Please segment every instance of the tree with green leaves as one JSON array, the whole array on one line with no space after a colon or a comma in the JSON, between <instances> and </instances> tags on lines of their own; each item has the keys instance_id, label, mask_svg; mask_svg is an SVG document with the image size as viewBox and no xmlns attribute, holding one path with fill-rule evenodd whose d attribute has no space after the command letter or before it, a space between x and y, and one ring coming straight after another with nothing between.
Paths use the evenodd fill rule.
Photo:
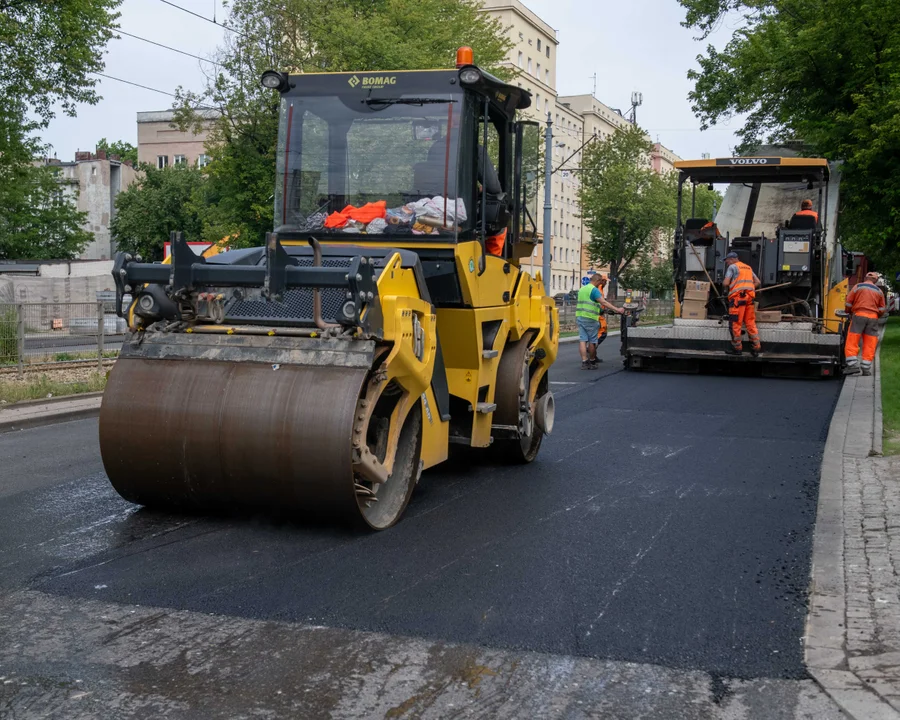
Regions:
<instances>
[{"instance_id":1,"label":"tree with green leaves","mask_svg":"<svg viewBox=\"0 0 900 720\"><path fill-rule=\"evenodd\" d=\"M900 182L897 168L900 146L900 0L678 0L687 12L683 25L695 29L703 40L726 20L735 28L726 47L721 51L710 45L698 59L699 69L688 73L695 85L689 97L704 128L740 115L747 116L739 133L742 151L752 151L763 143L792 143L805 153L842 161L841 214L841 240L851 248L866 252L885 270L900 269Z\"/></svg>"},{"instance_id":2,"label":"tree with green leaves","mask_svg":"<svg viewBox=\"0 0 900 720\"><path fill-rule=\"evenodd\" d=\"M207 240L238 232L237 245L256 245L273 226L273 199L279 96L259 85L260 74L269 68L294 72L405 70L453 66L456 49L463 44L473 46L478 64L497 72L510 46L502 25L468 0L346 0L340 3L325 3L318 0L234 0L226 25L233 29L216 58L217 71L202 94L180 93L179 122L182 127L197 127L204 107L219 111L207 144L210 163L206 168L209 180L204 192L208 204L204 218Z\"/></svg>"},{"instance_id":3,"label":"tree with green leaves","mask_svg":"<svg viewBox=\"0 0 900 720\"><path fill-rule=\"evenodd\" d=\"M120 250L142 255L148 261L160 260L163 256L164 244L172 231L183 231L187 241L198 241L202 240L203 216L203 198L206 180L200 170L186 166L175 166L160 170L151 166L144 166L142 177L117 196L116 203L117 213L111 224L111 230Z\"/></svg>"},{"instance_id":4,"label":"tree with green leaves","mask_svg":"<svg viewBox=\"0 0 900 720\"><path fill-rule=\"evenodd\" d=\"M58 106L67 115L73 116L79 103L94 104L100 99L95 90L98 80L92 75L103 69L102 51L114 32L119 0L0 0L0 209L0 258L69 258L78 253L92 237L80 228L85 218L77 212L73 196L60 187L57 169L33 164L45 151L36 133L49 124Z\"/></svg>"},{"instance_id":5,"label":"tree with green leaves","mask_svg":"<svg viewBox=\"0 0 900 720\"><path fill-rule=\"evenodd\" d=\"M59 168L34 162L37 141L30 137L18 118L24 116L25 108L21 101L12 100L5 109L0 109L0 210L0 259L66 259L75 257L90 241L93 235L80 227L86 222L86 214L78 212L75 205L78 190L67 194L68 187L61 183Z\"/></svg>"},{"instance_id":6,"label":"tree with green leaves","mask_svg":"<svg viewBox=\"0 0 900 720\"><path fill-rule=\"evenodd\" d=\"M583 153L579 197L583 219L591 234L587 252L592 263L608 264L610 268L610 295L616 297L619 276L635 262L652 253L661 228L673 228L675 215L675 200L671 180L656 173L650 163L652 145L639 127L630 126L618 130L608 138L587 144Z\"/></svg>"},{"instance_id":7,"label":"tree with green leaves","mask_svg":"<svg viewBox=\"0 0 900 720\"><path fill-rule=\"evenodd\" d=\"M88 214L76 210L77 187L68 186L61 180L59 167L29 164L16 166L6 175L9 182L0 187L0 207L5 208L0 214L0 260L17 259L72 259L78 256L93 238L93 234L83 229Z\"/></svg>"},{"instance_id":8,"label":"tree with green leaves","mask_svg":"<svg viewBox=\"0 0 900 720\"><path fill-rule=\"evenodd\" d=\"M3 99L0 109L6 110L6 100L15 99L27 104L28 114L34 117L39 126L45 126L55 116L54 106L60 106L65 114L74 116L78 103L95 104L100 99L95 90L98 80L91 75L104 69L102 53L109 39L113 37L119 15L116 11L122 0L0 0L0 95Z\"/></svg>"},{"instance_id":9,"label":"tree with green leaves","mask_svg":"<svg viewBox=\"0 0 900 720\"><path fill-rule=\"evenodd\" d=\"M96 150L105 152L109 155L117 156L123 162L129 161L136 168L138 164L138 151L135 146L125 141L116 141L109 143L105 138L101 138L96 145Z\"/></svg>"},{"instance_id":10,"label":"tree with green leaves","mask_svg":"<svg viewBox=\"0 0 900 720\"><path fill-rule=\"evenodd\" d=\"M665 254L655 259L647 253L635 261L621 275L621 286L631 289L651 293L653 297L660 298L665 296L672 291L674 285L673 268L670 254Z\"/></svg>"}]
</instances>

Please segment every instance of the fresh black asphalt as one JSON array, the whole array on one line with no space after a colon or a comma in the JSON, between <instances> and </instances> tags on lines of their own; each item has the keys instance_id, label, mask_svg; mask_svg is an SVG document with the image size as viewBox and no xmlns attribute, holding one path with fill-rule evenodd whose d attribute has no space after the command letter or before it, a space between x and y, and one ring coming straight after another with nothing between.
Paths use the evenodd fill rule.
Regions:
<instances>
[{"instance_id":1,"label":"fresh black asphalt","mask_svg":"<svg viewBox=\"0 0 900 720\"><path fill-rule=\"evenodd\" d=\"M804 677L802 638L820 458L839 382L644 374L622 371L615 337L603 347L603 370L580 371L574 345L564 345L552 377L558 398L556 430L532 466L509 467L460 461L426 472L400 525L376 535L248 518L204 518L168 515L135 508L116 496L103 475L96 440L96 419L0 435L0 527L0 592L26 586L56 594L308 624L346 627L446 640L700 669L725 677Z\"/></svg>"}]
</instances>

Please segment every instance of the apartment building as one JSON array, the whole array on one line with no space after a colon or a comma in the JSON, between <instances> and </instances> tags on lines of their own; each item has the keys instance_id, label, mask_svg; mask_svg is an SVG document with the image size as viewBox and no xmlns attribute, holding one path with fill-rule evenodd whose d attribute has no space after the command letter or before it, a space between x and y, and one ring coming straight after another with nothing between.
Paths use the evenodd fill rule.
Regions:
<instances>
[{"instance_id":1,"label":"apartment building","mask_svg":"<svg viewBox=\"0 0 900 720\"><path fill-rule=\"evenodd\" d=\"M674 163L682 159L672 151L658 142L653 144L652 161L652 167L657 173L664 174L675 171Z\"/></svg>"},{"instance_id":2,"label":"apartment building","mask_svg":"<svg viewBox=\"0 0 900 720\"><path fill-rule=\"evenodd\" d=\"M533 94L533 104L528 113L544 127L549 112L553 125L552 184L551 188L552 204L551 237L536 249L528 265L536 272L542 267L544 250L551 252L551 293L556 294L578 288L587 272L595 269L589 263L586 250L590 236L582 221L578 199L580 164L584 143L594 137L601 141L629 123L621 113L601 102L591 95L557 96L557 54L559 47L557 32L519 0L484 0L484 11L499 19L514 43L506 60L507 66L518 71L517 83ZM657 143L650 161L658 172L670 171L678 157L670 150ZM543 233L543 199L539 198L536 222L539 233Z\"/></svg>"},{"instance_id":3,"label":"apartment building","mask_svg":"<svg viewBox=\"0 0 900 720\"><path fill-rule=\"evenodd\" d=\"M170 166L184 164L202 167L208 162L205 146L212 123L221 114L215 110L198 110L203 122L203 127L198 133L190 129L182 131L174 123L174 113L171 109L165 111L137 112L138 140L138 159L140 163L148 163L161 169Z\"/></svg>"},{"instance_id":4,"label":"apartment building","mask_svg":"<svg viewBox=\"0 0 900 720\"><path fill-rule=\"evenodd\" d=\"M536 248L530 260L524 262L536 272L542 268L544 249L551 253L552 276L550 285L553 292L562 292L570 288L572 276L577 278L579 267L579 241L574 228L580 225L580 218L574 217L572 211L577 205L577 179L571 170L575 157L566 163L567 169L557 169L582 142L575 142L582 134L581 122L577 115L558 105L556 87L556 58L559 43L554 29L519 0L484 0L482 9L501 21L513 43L505 64L520 74L514 81L533 95L532 107L524 113L540 123L543 131L549 112L554 120L554 142L552 191L553 197L553 228L551 238ZM544 226L543 191L540 187L536 220L538 232L542 234Z\"/></svg>"}]
</instances>

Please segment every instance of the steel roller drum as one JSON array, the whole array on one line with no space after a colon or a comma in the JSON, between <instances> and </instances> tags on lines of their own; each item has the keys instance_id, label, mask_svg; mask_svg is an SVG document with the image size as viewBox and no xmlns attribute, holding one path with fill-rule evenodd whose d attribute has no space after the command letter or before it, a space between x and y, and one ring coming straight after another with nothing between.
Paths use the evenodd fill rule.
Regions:
<instances>
[{"instance_id":1,"label":"steel roller drum","mask_svg":"<svg viewBox=\"0 0 900 720\"><path fill-rule=\"evenodd\" d=\"M118 493L131 502L161 508L228 509L255 509L291 515L326 515L341 518L359 518L351 464L351 439L354 411L369 369L340 367L124 357L114 365L103 399L99 421L101 454L108 477Z\"/></svg>"}]
</instances>

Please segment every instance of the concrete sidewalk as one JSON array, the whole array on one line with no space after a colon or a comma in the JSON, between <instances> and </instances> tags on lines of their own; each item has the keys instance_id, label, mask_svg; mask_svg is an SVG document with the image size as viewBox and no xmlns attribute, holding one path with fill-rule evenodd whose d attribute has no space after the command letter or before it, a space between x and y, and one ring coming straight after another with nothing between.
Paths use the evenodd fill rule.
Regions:
<instances>
[{"instance_id":1,"label":"concrete sidewalk","mask_svg":"<svg viewBox=\"0 0 900 720\"><path fill-rule=\"evenodd\" d=\"M874 375L846 377L831 425L823 457L813 556L812 580L805 642L807 664L811 674L849 716L861 720L900 720L900 457L881 457L882 437L880 362L876 360Z\"/></svg>"},{"instance_id":2,"label":"concrete sidewalk","mask_svg":"<svg viewBox=\"0 0 900 720\"><path fill-rule=\"evenodd\" d=\"M102 397L102 392L97 392L51 399L23 402L0 406L0 433L59 422L95 416L99 414Z\"/></svg>"}]
</instances>

